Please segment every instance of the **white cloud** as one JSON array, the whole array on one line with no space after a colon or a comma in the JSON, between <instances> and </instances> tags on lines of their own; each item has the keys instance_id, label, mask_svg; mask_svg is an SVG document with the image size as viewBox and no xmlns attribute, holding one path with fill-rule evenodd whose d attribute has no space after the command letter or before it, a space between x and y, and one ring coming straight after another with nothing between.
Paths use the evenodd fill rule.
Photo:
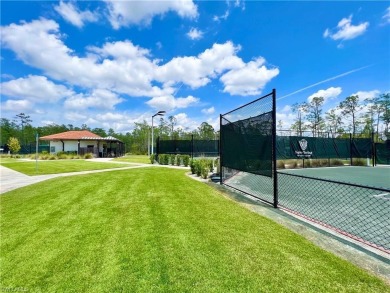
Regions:
<instances>
[{"instance_id":1,"label":"white cloud","mask_svg":"<svg viewBox=\"0 0 390 293\"><path fill-rule=\"evenodd\" d=\"M124 1L106 0L107 6L109 13L109 21L114 29L118 29L123 26L138 25L149 25L154 17L158 15L162 16L169 11L175 12L182 18L188 18L192 19L198 17L197 7L192 0L184 0L176 1L178 0L164 1L146 1L132 0Z\"/></svg>"},{"instance_id":2,"label":"white cloud","mask_svg":"<svg viewBox=\"0 0 390 293\"><path fill-rule=\"evenodd\" d=\"M198 103L200 99L192 96L189 96L185 98L176 98L171 95L167 95L165 96L161 96L155 97L150 100L146 103L150 106L156 109L168 111L173 110L179 108L186 108L193 105Z\"/></svg>"},{"instance_id":3,"label":"white cloud","mask_svg":"<svg viewBox=\"0 0 390 293\"><path fill-rule=\"evenodd\" d=\"M202 113L207 114L213 114L215 112L215 108L213 107L209 107L211 108L203 109L201 111Z\"/></svg>"},{"instance_id":4,"label":"white cloud","mask_svg":"<svg viewBox=\"0 0 390 293\"><path fill-rule=\"evenodd\" d=\"M153 96L167 93L166 92L150 84L157 66L154 61L148 58L148 50L135 46L129 41L104 44L103 48L89 47L90 52L95 53L84 58L78 57L67 47L62 42L58 24L51 20L41 19L19 25L13 24L2 28L2 44L15 52L19 59L29 65L42 70L49 76L54 79L66 81L72 84L88 88L101 88L114 89L119 92L135 96Z\"/></svg>"},{"instance_id":5,"label":"white cloud","mask_svg":"<svg viewBox=\"0 0 390 293\"><path fill-rule=\"evenodd\" d=\"M361 23L357 25L352 25L352 16L351 14L348 18L344 18L340 20L336 28L332 30L327 28L324 33L322 37L327 38L328 37L334 40L348 40L353 39L366 32L367 28L368 28L369 24L368 22ZM331 32L334 31L334 33Z\"/></svg>"},{"instance_id":6,"label":"white cloud","mask_svg":"<svg viewBox=\"0 0 390 293\"><path fill-rule=\"evenodd\" d=\"M341 93L342 91L341 87L331 87L325 90L320 90L313 94L308 97L307 101L310 102L311 102L314 97L323 97L324 99L324 103L325 103L329 100L337 98Z\"/></svg>"},{"instance_id":7,"label":"white cloud","mask_svg":"<svg viewBox=\"0 0 390 293\"><path fill-rule=\"evenodd\" d=\"M204 34L203 32L195 28L191 28L189 32L188 31L187 36L192 40L198 40L202 38L203 38L203 34Z\"/></svg>"},{"instance_id":8,"label":"white cloud","mask_svg":"<svg viewBox=\"0 0 390 293\"><path fill-rule=\"evenodd\" d=\"M258 58L255 60L250 62L239 68L231 70L223 75L220 79L224 86L223 92L231 93L229 94L234 95L240 95L244 96L261 94L261 92L265 85L273 78L279 74L279 68L274 68L268 69L265 65L265 58Z\"/></svg>"},{"instance_id":9,"label":"white cloud","mask_svg":"<svg viewBox=\"0 0 390 293\"><path fill-rule=\"evenodd\" d=\"M386 24L390 24L390 6L386 9L385 13L382 18L383 18Z\"/></svg>"},{"instance_id":10,"label":"white cloud","mask_svg":"<svg viewBox=\"0 0 390 293\"><path fill-rule=\"evenodd\" d=\"M68 83L88 91L98 88L130 96L159 97L172 95L175 90L174 85L180 83L196 88L207 85L211 80L220 77L225 86L224 91L232 94L247 95L260 93L262 89L268 81L279 73L278 68L269 69L262 63L266 62L262 58L246 63L237 55L241 48L229 41L223 44L216 44L195 56L176 57L162 65L160 60L152 59L150 51L135 45L129 41L107 42L100 47L92 46L87 47L86 57L80 57L63 43L58 24L52 20L40 19L29 23L13 24L1 27L1 44L15 52L18 58L28 65L43 71L50 78ZM68 100L68 105L74 103ZM157 86L160 82L163 86Z\"/></svg>"},{"instance_id":11,"label":"white cloud","mask_svg":"<svg viewBox=\"0 0 390 293\"><path fill-rule=\"evenodd\" d=\"M186 113L180 113L176 115L173 116L176 118L177 123L176 127L177 129L180 128L186 131L191 131L196 129L196 128L202 123L198 121L190 118L188 116Z\"/></svg>"},{"instance_id":12,"label":"white cloud","mask_svg":"<svg viewBox=\"0 0 390 293\"><path fill-rule=\"evenodd\" d=\"M356 95L359 96L359 100L362 101L366 99L371 99L377 97L380 93L380 91L378 90L374 90L370 91L359 91L351 95L354 96Z\"/></svg>"},{"instance_id":13,"label":"white cloud","mask_svg":"<svg viewBox=\"0 0 390 293\"><path fill-rule=\"evenodd\" d=\"M291 111L284 111L282 110L281 112L277 111L276 114L276 124L278 125L280 120L281 122L282 120L282 128L283 130L290 129L293 124L294 124L294 120L296 119L296 115L290 110Z\"/></svg>"},{"instance_id":14,"label":"white cloud","mask_svg":"<svg viewBox=\"0 0 390 293\"><path fill-rule=\"evenodd\" d=\"M84 26L85 22L94 22L98 21L98 15L95 13L87 10L85 11L80 11L76 6L74 2L69 2L65 3L62 1L59 2L61 3L53 8L65 19L65 20L78 27L81 28Z\"/></svg>"},{"instance_id":15,"label":"white cloud","mask_svg":"<svg viewBox=\"0 0 390 293\"><path fill-rule=\"evenodd\" d=\"M90 108L109 109L114 109L114 105L121 103L124 99L119 98L117 94L104 89L95 89L90 95L78 94L66 99L64 105L66 109L76 109L81 110Z\"/></svg>"},{"instance_id":16,"label":"white cloud","mask_svg":"<svg viewBox=\"0 0 390 293\"><path fill-rule=\"evenodd\" d=\"M181 82L185 84L189 85L193 88L197 88L205 85L210 82L210 78L213 78L224 71L235 68L243 67L244 63L241 58L237 57L236 54L241 48L240 46L236 46L231 42L227 42L223 44L214 44L211 49L207 49L202 53L197 56L177 57L165 64L159 67L156 74L159 81L164 82L169 85L170 84Z\"/></svg>"},{"instance_id":17,"label":"white cloud","mask_svg":"<svg viewBox=\"0 0 390 293\"><path fill-rule=\"evenodd\" d=\"M96 118L100 121L125 121L123 120L127 119L125 115L118 113L106 112L108 113L100 114L96 115Z\"/></svg>"},{"instance_id":18,"label":"white cloud","mask_svg":"<svg viewBox=\"0 0 390 293\"><path fill-rule=\"evenodd\" d=\"M55 102L74 93L66 87L62 85L58 85L47 79L46 77L42 76L29 75L27 78L22 78L16 79L6 82L1 83L1 91L2 95L8 96L13 98L24 99L38 103Z\"/></svg>"},{"instance_id":19,"label":"white cloud","mask_svg":"<svg viewBox=\"0 0 390 293\"><path fill-rule=\"evenodd\" d=\"M66 112L65 114L65 118L68 120L82 124L83 123L88 119L88 117L87 115L74 111L76 112Z\"/></svg>"},{"instance_id":20,"label":"white cloud","mask_svg":"<svg viewBox=\"0 0 390 293\"><path fill-rule=\"evenodd\" d=\"M19 111L26 112L33 109L33 105L30 101L26 100L8 100L3 103L1 103L1 110L4 111L15 111L15 110Z\"/></svg>"}]
</instances>

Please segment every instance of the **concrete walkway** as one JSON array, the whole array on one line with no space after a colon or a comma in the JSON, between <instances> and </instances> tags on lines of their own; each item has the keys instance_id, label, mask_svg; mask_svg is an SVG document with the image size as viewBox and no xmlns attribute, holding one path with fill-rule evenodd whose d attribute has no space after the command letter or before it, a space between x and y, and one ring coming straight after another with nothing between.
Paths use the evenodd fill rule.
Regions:
<instances>
[{"instance_id":1,"label":"concrete walkway","mask_svg":"<svg viewBox=\"0 0 390 293\"><path fill-rule=\"evenodd\" d=\"M141 168L154 166L149 164L131 164L132 166L125 167L121 168L116 168L96 170L85 171L54 174L30 176L24 174L5 167L0 164L0 194L22 187L53 178L71 176L85 174L105 172L109 172L127 169Z\"/></svg>"}]
</instances>

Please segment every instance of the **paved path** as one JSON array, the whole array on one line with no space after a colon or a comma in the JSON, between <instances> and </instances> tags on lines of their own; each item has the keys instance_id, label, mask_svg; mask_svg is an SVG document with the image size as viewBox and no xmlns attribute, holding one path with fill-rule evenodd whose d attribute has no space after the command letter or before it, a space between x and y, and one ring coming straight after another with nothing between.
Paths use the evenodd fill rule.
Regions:
<instances>
[{"instance_id":1,"label":"paved path","mask_svg":"<svg viewBox=\"0 0 390 293\"><path fill-rule=\"evenodd\" d=\"M0 164L0 194L22 187L53 178L59 177L72 176L76 175L85 174L105 172L115 171L127 169L141 168L154 166L153 165L141 164L143 165L138 164L136 165L121 168L117 168L96 170L85 171L54 174L30 176L24 174L5 167Z\"/></svg>"},{"instance_id":2,"label":"paved path","mask_svg":"<svg viewBox=\"0 0 390 293\"><path fill-rule=\"evenodd\" d=\"M109 172L127 169L141 168L150 167L161 167L183 169L188 169L188 167L169 166L169 165L164 166L147 164L134 163L126 162L112 161L111 162L112 158L100 158L94 159L87 160L93 162L98 162L119 163L125 165L129 165L128 167L105 169L95 170L75 172L64 173L32 176L29 176L0 165L0 194L22 187L53 178L59 177L72 176L76 175L85 174L105 172Z\"/></svg>"}]
</instances>

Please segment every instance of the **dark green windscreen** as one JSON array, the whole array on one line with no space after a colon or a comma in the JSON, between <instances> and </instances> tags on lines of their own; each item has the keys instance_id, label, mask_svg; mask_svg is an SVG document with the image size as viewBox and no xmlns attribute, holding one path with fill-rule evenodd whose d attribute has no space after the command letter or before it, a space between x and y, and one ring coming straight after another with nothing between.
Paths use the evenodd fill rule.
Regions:
<instances>
[{"instance_id":1,"label":"dark green windscreen","mask_svg":"<svg viewBox=\"0 0 390 293\"><path fill-rule=\"evenodd\" d=\"M271 112L235 122L228 122L230 121L222 117L221 134L221 138L223 157L223 166L237 170L272 177L272 113Z\"/></svg>"}]
</instances>

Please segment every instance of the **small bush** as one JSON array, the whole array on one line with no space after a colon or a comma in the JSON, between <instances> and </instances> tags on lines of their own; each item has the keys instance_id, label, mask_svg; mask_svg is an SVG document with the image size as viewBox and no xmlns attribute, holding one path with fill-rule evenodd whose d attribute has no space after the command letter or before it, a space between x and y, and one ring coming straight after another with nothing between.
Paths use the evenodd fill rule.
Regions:
<instances>
[{"instance_id":1,"label":"small bush","mask_svg":"<svg viewBox=\"0 0 390 293\"><path fill-rule=\"evenodd\" d=\"M320 160L311 160L311 167L320 167L321 165Z\"/></svg>"},{"instance_id":2,"label":"small bush","mask_svg":"<svg viewBox=\"0 0 390 293\"><path fill-rule=\"evenodd\" d=\"M64 152L58 152L56 155L58 159L67 159L68 157L68 155Z\"/></svg>"},{"instance_id":3,"label":"small bush","mask_svg":"<svg viewBox=\"0 0 390 293\"><path fill-rule=\"evenodd\" d=\"M150 157L151 164L154 164L155 158L156 160L156 155L155 154L151 154Z\"/></svg>"},{"instance_id":4,"label":"small bush","mask_svg":"<svg viewBox=\"0 0 390 293\"><path fill-rule=\"evenodd\" d=\"M51 157L50 155L48 159L51 160L56 160L57 158L57 156L53 155L51 155Z\"/></svg>"},{"instance_id":5,"label":"small bush","mask_svg":"<svg viewBox=\"0 0 390 293\"><path fill-rule=\"evenodd\" d=\"M159 164L164 165L168 165L169 163L169 155L167 154L159 154L158 158L159 160Z\"/></svg>"},{"instance_id":6,"label":"small bush","mask_svg":"<svg viewBox=\"0 0 390 293\"><path fill-rule=\"evenodd\" d=\"M329 164L329 163L328 159L322 159L321 161L320 159L321 166L328 166Z\"/></svg>"},{"instance_id":7,"label":"small bush","mask_svg":"<svg viewBox=\"0 0 390 293\"><path fill-rule=\"evenodd\" d=\"M176 155L176 165L179 166L181 165L182 157L181 155Z\"/></svg>"},{"instance_id":8,"label":"small bush","mask_svg":"<svg viewBox=\"0 0 390 293\"><path fill-rule=\"evenodd\" d=\"M176 157L174 154L171 154L170 157L170 163L171 165L175 165L175 161Z\"/></svg>"},{"instance_id":9,"label":"small bush","mask_svg":"<svg viewBox=\"0 0 390 293\"><path fill-rule=\"evenodd\" d=\"M183 165L186 167L189 165L190 160L190 156L188 155L183 155L182 158Z\"/></svg>"},{"instance_id":10,"label":"small bush","mask_svg":"<svg viewBox=\"0 0 390 293\"><path fill-rule=\"evenodd\" d=\"M353 166L366 166L366 160L362 158L356 158L355 160L354 158L352 162Z\"/></svg>"},{"instance_id":11,"label":"small bush","mask_svg":"<svg viewBox=\"0 0 390 293\"><path fill-rule=\"evenodd\" d=\"M285 169L285 162L282 160L278 160L277 163L277 169Z\"/></svg>"},{"instance_id":12,"label":"small bush","mask_svg":"<svg viewBox=\"0 0 390 293\"><path fill-rule=\"evenodd\" d=\"M202 172L202 165L200 160L196 160L195 163L195 172L197 176L201 176Z\"/></svg>"},{"instance_id":13,"label":"small bush","mask_svg":"<svg viewBox=\"0 0 390 293\"><path fill-rule=\"evenodd\" d=\"M310 168L311 166L311 160L309 159L305 160L304 161L304 167L306 168Z\"/></svg>"},{"instance_id":14,"label":"small bush","mask_svg":"<svg viewBox=\"0 0 390 293\"><path fill-rule=\"evenodd\" d=\"M212 172L213 172L214 169L213 160L211 159L208 160L209 171Z\"/></svg>"},{"instance_id":15,"label":"small bush","mask_svg":"<svg viewBox=\"0 0 390 293\"><path fill-rule=\"evenodd\" d=\"M200 163L201 165L201 176L203 179L207 179L208 178L209 168L209 163L207 162L202 162Z\"/></svg>"},{"instance_id":16,"label":"small bush","mask_svg":"<svg viewBox=\"0 0 390 293\"><path fill-rule=\"evenodd\" d=\"M93 158L93 154L92 153L88 153L84 155L84 159L92 159Z\"/></svg>"},{"instance_id":17,"label":"small bush","mask_svg":"<svg viewBox=\"0 0 390 293\"><path fill-rule=\"evenodd\" d=\"M191 173L194 174L196 173L195 162L195 160L193 159L190 160L190 165Z\"/></svg>"},{"instance_id":18,"label":"small bush","mask_svg":"<svg viewBox=\"0 0 390 293\"><path fill-rule=\"evenodd\" d=\"M215 165L217 169L217 172L219 175L220 171L220 160L221 159L217 158L215 160Z\"/></svg>"},{"instance_id":19,"label":"small bush","mask_svg":"<svg viewBox=\"0 0 390 293\"><path fill-rule=\"evenodd\" d=\"M332 166L342 166L344 165L342 161L343 160L337 159L331 159L330 164Z\"/></svg>"}]
</instances>

